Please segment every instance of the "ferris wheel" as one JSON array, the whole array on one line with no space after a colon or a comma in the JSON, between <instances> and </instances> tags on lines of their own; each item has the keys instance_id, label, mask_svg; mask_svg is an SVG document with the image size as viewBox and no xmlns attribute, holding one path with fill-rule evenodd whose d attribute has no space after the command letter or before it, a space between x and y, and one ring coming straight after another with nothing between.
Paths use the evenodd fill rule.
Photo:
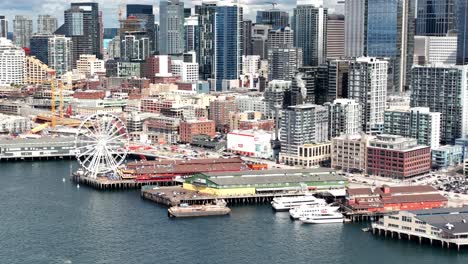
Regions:
<instances>
[{"instance_id":1,"label":"ferris wheel","mask_svg":"<svg viewBox=\"0 0 468 264\"><path fill-rule=\"evenodd\" d=\"M82 168L86 170L88 175L93 178L113 172L124 162L127 154L128 136L125 125L122 120L112 114L95 114L88 117L81 123L76 134L75 141L76 157Z\"/></svg>"}]
</instances>

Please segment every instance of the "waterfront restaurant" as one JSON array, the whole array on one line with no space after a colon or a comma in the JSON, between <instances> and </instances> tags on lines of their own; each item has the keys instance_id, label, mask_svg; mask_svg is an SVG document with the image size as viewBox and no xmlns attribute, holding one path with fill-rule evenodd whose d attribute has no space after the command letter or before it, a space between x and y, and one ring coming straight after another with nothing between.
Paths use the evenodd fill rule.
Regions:
<instances>
[{"instance_id":1,"label":"waterfront restaurant","mask_svg":"<svg viewBox=\"0 0 468 264\"><path fill-rule=\"evenodd\" d=\"M428 242L432 245L435 242L440 243L442 247L446 246L448 248L455 245L459 250L461 246L468 246L468 206L457 208L442 208L427 210L401 211L397 214L391 215L386 215L377 222L372 224L373 233L376 234L394 237L400 239L404 238L409 240L416 239L420 242Z\"/></svg>"},{"instance_id":2,"label":"waterfront restaurant","mask_svg":"<svg viewBox=\"0 0 468 264\"><path fill-rule=\"evenodd\" d=\"M334 169L320 168L318 169L272 170L251 171L229 172L220 172L200 173L186 179L183 188L188 190L197 191L201 193L220 196L251 195L260 193L283 192L289 192L293 191L304 192L304 191L338 193L342 192L344 197L344 189L348 183L346 179L336 174Z\"/></svg>"}]
</instances>

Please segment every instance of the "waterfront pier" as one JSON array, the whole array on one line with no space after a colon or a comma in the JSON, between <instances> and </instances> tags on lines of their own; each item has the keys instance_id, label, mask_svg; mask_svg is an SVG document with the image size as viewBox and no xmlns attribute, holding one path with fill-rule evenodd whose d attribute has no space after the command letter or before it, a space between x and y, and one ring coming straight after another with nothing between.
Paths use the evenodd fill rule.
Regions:
<instances>
[{"instance_id":1,"label":"waterfront pier","mask_svg":"<svg viewBox=\"0 0 468 264\"><path fill-rule=\"evenodd\" d=\"M196 191L189 190L185 189L180 186L161 187L147 186L143 186L141 192L141 198L152 201L156 203L168 206L175 206L182 203L193 204L203 204L212 203L223 198L229 205L258 204L266 204L271 202L274 197L287 196L294 196L303 195L305 194L300 192L282 193L263 193L240 195L214 195L202 194Z\"/></svg>"},{"instance_id":2,"label":"waterfront pier","mask_svg":"<svg viewBox=\"0 0 468 264\"><path fill-rule=\"evenodd\" d=\"M416 240L420 243L427 242L431 245L439 245L443 248L457 248L458 251L462 247L468 246L468 206L457 208L442 208L427 210L423 210L401 211L396 214L385 216L378 221L372 224L372 230L373 234L384 235L382 236L398 239Z\"/></svg>"},{"instance_id":3,"label":"waterfront pier","mask_svg":"<svg viewBox=\"0 0 468 264\"><path fill-rule=\"evenodd\" d=\"M112 180L105 177L99 177L95 178L79 175L75 173L71 177L73 182L78 184L82 184L88 186L97 190L122 190L139 189L145 186L149 185L154 186L154 185L161 186L172 186L180 183L173 181L163 181L145 180L141 180L137 181L133 179L120 179Z\"/></svg>"}]
</instances>

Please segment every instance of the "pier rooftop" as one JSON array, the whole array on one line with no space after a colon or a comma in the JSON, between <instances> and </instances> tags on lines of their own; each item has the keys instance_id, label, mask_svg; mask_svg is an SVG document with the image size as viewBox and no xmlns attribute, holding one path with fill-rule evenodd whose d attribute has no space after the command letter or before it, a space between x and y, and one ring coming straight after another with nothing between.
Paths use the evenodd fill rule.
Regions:
<instances>
[{"instance_id":1,"label":"pier rooftop","mask_svg":"<svg viewBox=\"0 0 468 264\"><path fill-rule=\"evenodd\" d=\"M211 172L198 174L186 179L183 185L185 189L197 191L201 193L205 193L217 195L237 195L254 194L262 192L273 192L317 190L318 191L344 189L347 184L347 180L341 176L337 175L333 169L321 168L317 169L270 170L230 172Z\"/></svg>"},{"instance_id":2,"label":"pier rooftop","mask_svg":"<svg viewBox=\"0 0 468 264\"><path fill-rule=\"evenodd\" d=\"M198 173L213 172L224 172L233 173L239 171L248 171L252 169L240 158L219 158L217 159L203 159L181 160L171 160L149 161L141 161L131 162L126 164L125 175L120 175L124 178L134 178L139 179L146 178L144 179L163 177L169 177L193 175Z\"/></svg>"},{"instance_id":3,"label":"pier rooftop","mask_svg":"<svg viewBox=\"0 0 468 264\"><path fill-rule=\"evenodd\" d=\"M75 155L74 137L40 137L38 138L16 138L0 139L0 160L5 159L29 159L38 158L61 157L70 157Z\"/></svg>"},{"instance_id":4,"label":"pier rooftop","mask_svg":"<svg viewBox=\"0 0 468 264\"><path fill-rule=\"evenodd\" d=\"M354 188L347 188L347 206L353 213L380 212L388 212L402 210L411 210L428 209L446 207L448 202L448 199L440 194L434 187L428 185L412 186L393 186L383 185L382 187Z\"/></svg>"}]
</instances>

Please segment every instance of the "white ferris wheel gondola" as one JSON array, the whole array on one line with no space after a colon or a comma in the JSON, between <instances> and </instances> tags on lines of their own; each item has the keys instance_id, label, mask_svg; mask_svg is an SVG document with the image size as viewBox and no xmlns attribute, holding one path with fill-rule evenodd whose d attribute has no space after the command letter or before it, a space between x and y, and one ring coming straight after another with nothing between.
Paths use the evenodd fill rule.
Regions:
<instances>
[{"instance_id":1,"label":"white ferris wheel gondola","mask_svg":"<svg viewBox=\"0 0 468 264\"><path fill-rule=\"evenodd\" d=\"M83 120L78 129L75 140L76 157L82 168L85 169L89 177L95 178L99 175L105 175L115 171L124 161L127 155L128 137L127 131L124 123L117 117L110 114L103 113L92 115Z\"/></svg>"}]
</instances>

